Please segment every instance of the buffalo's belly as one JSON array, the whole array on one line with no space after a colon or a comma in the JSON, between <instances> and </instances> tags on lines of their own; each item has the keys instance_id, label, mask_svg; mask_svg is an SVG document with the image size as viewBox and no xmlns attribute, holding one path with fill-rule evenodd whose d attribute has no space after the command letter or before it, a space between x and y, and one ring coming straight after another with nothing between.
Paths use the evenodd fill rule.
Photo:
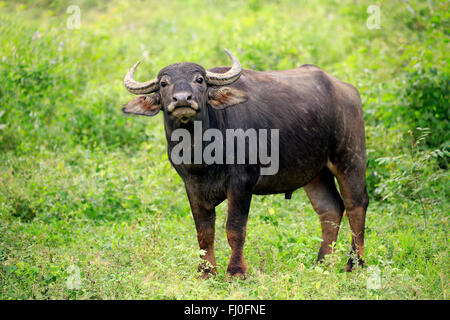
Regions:
<instances>
[{"instance_id":1,"label":"buffalo's belly","mask_svg":"<svg viewBox=\"0 0 450 320\"><path fill-rule=\"evenodd\" d=\"M289 165L280 166L279 171L274 175L261 175L258 180L253 190L253 194L261 195L270 194L284 193L292 191L302 187L309 183L314 178L317 176L326 164L326 156L322 159L318 159L315 161L305 161L299 160Z\"/></svg>"}]
</instances>

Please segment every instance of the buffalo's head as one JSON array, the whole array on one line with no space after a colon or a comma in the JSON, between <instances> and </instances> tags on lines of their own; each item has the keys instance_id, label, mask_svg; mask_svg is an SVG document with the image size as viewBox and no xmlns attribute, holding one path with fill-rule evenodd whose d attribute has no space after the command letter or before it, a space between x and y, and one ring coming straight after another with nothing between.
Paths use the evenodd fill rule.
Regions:
<instances>
[{"instance_id":1,"label":"buffalo's head","mask_svg":"<svg viewBox=\"0 0 450 320\"><path fill-rule=\"evenodd\" d=\"M144 82L136 82L133 78L136 69L140 62L136 63L127 74L124 79L124 85L130 93L141 95L128 103L122 108L123 112L148 116L153 116L163 109L166 120L175 125L185 124L195 120L202 120L207 112L208 105L216 109L221 109L247 101L245 93L240 90L227 86L238 80L242 72L242 68L239 62L226 48L225 51L232 60L232 67L224 73L217 73L206 70L200 65L193 63L176 63L162 69L154 79Z\"/></svg>"}]
</instances>

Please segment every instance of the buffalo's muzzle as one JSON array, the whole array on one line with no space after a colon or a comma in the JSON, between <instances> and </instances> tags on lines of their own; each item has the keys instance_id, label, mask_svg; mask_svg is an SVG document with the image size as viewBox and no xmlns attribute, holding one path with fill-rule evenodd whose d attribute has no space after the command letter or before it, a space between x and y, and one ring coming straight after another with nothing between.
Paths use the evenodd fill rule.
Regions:
<instances>
[{"instance_id":1,"label":"buffalo's muzzle","mask_svg":"<svg viewBox=\"0 0 450 320\"><path fill-rule=\"evenodd\" d=\"M172 115L178 119L183 123L187 123L197 112L193 108L184 106L182 107L177 107L172 113Z\"/></svg>"},{"instance_id":2,"label":"buffalo's muzzle","mask_svg":"<svg viewBox=\"0 0 450 320\"><path fill-rule=\"evenodd\" d=\"M183 92L177 94L172 97L172 101L167 108L168 112L174 114L172 115L176 116L175 111L178 109L191 109L191 112L192 110L194 115L197 110L198 110L198 104L192 99L192 95L188 93ZM176 114L181 113L186 111L180 111Z\"/></svg>"},{"instance_id":3,"label":"buffalo's muzzle","mask_svg":"<svg viewBox=\"0 0 450 320\"><path fill-rule=\"evenodd\" d=\"M171 104L168 107L169 113L183 123L189 122L191 118L197 113L198 109L198 105L192 98L191 93L187 92L180 92L173 95Z\"/></svg>"}]
</instances>

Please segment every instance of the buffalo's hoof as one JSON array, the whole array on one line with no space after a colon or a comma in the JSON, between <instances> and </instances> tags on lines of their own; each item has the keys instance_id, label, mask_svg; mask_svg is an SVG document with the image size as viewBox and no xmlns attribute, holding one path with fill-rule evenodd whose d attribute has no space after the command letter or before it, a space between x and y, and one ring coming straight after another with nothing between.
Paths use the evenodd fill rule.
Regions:
<instances>
[{"instance_id":1,"label":"buffalo's hoof","mask_svg":"<svg viewBox=\"0 0 450 320\"><path fill-rule=\"evenodd\" d=\"M350 272L355 269L355 266L359 268L360 267L364 267L364 261L360 258L356 259L356 262L354 258L349 258L349 259L346 265L345 270L346 272Z\"/></svg>"},{"instance_id":2,"label":"buffalo's hoof","mask_svg":"<svg viewBox=\"0 0 450 320\"><path fill-rule=\"evenodd\" d=\"M199 265L198 270L198 271L200 274L198 277L198 279L207 279L211 277L212 276L216 276L217 272L217 270L215 266L214 268L210 263L208 267L208 263L203 263Z\"/></svg>"},{"instance_id":3,"label":"buffalo's hoof","mask_svg":"<svg viewBox=\"0 0 450 320\"><path fill-rule=\"evenodd\" d=\"M247 270L244 268L237 266L233 266L235 267L228 267L227 270L227 278L234 279L245 279L247 275Z\"/></svg>"},{"instance_id":4,"label":"buffalo's hoof","mask_svg":"<svg viewBox=\"0 0 450 320\"><path fill-rule=\"evenodd\" d=\"M211 272L202 272L197 278L200 280L206 280L210 278L211 277L215 277L213 276L217 275Z\"/></svg>"}]
</instances>

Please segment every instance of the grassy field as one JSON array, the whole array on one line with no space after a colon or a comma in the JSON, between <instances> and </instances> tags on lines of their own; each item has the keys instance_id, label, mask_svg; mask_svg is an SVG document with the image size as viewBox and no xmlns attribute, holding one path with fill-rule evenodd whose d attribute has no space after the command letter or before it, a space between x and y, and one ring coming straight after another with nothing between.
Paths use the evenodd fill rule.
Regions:
<instances>
[{"instance_id":1,"label":"grassy field","mask_svg":"<svg viewBox=\"0 0 450 320\"><path fill-rule=\"evenodd\" d=\"M0 299L448 299L450 266L449 251L449 181L448 166L450 133L449 124L449 1L297 1L216 0L154 1L29 1L0 1ZM182 182L168 162L161 114L155 118L125 117L121 112L121 105L133 97L123 88L122 77L137 60L144 59L136 78L141 81L154 76L162 67L176 62L189 61L200 63L207 68L228 63L223 47L234 52L245 68L260 70L293 68L305 63L314 63L339 79L352 83L360 89L365 117L368 160L368 190L371 198L366 225L366 267L350 274L343 272L350 246L350 231L346 217L330 264L314 265L321 238L319 221L303 190L296 191L290 201L279 195L254 197L249 219L245 255L249 271L248 279L228 281L225 274L230 252L225 233L226 202L217 209L216 248L218 276L204 281L197 280L196 270L200 260L195 228ZM372 28L368 8L376 4L380 10L380 28ZM80 13L79 28L76 20L77 7Z\"/></svg>"}]
</instances>

